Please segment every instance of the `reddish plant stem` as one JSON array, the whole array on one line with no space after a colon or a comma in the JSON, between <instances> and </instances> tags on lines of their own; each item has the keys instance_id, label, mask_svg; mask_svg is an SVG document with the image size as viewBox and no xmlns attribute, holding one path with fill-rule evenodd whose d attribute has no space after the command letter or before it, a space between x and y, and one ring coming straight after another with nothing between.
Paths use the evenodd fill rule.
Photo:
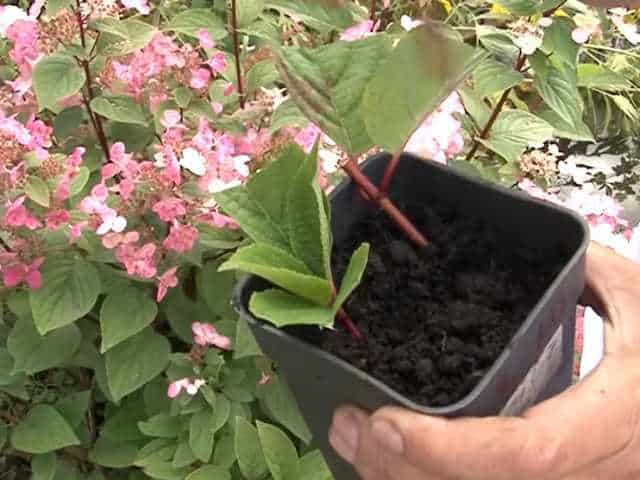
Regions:
<instances>
[{"instance_id":1,"label":"reddish plant stem","mask_svg":"<svg viewBox=\"0 0 640 480\"><path fill-rule=\"evenodd\" d=\"M243 110L245 106L245 97L242 74L242 70L240 62L240 54L239 39L237 25L237 9L236 0L231 0L231 26L233 42L233 46L235 61L238 92L240 106Z\"/></svg>"},{"instance_id":2,"label":"reddish plant stem","mask_svg":"<svg viewBox=\"0 0 640 480\"><path fill-rule=\"evenodd\" d=\"M386 194L380 191L361 171L355 160L352 159L341 166L360 190L361 189L369 198L371 202L375 202L406 235L419 248L425 247L429 243L426 238L422 235L412 223L393 203Z\"/></svg>"},{"instance_id":3,"label":"reddish plant stem","mask_svg":"<svg viewBox=\"0 0 640 480\"><path fill-rule=\"evenodd\" d=\"M481 141L487 138L497 118L502 110L507 99L513 88L512 87L505 90L493 110L487 122L481 132L480 135L475 138L471 148L466 157L466 161L470 161L473 157L481 144ZM520 72L522 69L526 60L526 56L521 53L515 67L516 71Z\"/></svg>"},{"instance_id":4,"label":"reddish plant stem","mask_svg":"<svg viewBox=\"0 0 640 480\"><path fill-rule=\"evenodd\" d=\"M355 338L360 340L363 339L362 334L355 324L351 318L344 309L340 308L337 313L337 317L349 333ZM332 291L332 295L331 304L335 301L337 294L337 290L334 282L332 280L331 285Z\"/></svg>"},{"instance_id":5,"label":"reddish plant stem","mask_svg":"<svg viewBox=\"0 0 640 480\"><path fill-rule=\"evenodd\" d=\"M376 15L377 11L376 10L377 4L377 0L371 0L370 9L370 20L373 22L375 22Z\"/></svg>"},{"instance_id":6,"label":"reddish plant stem","mask_svg":"<svg viewBox=\"0 0 640 480\"><path fill-rule=\"evenodd\" d=\"M380 191L384 193L388 192L388 190L396 170L400 162L401 156L404 149L403 147L394 153L384 172L382 180L380 184Z\"/></svg>"}]
</instances>

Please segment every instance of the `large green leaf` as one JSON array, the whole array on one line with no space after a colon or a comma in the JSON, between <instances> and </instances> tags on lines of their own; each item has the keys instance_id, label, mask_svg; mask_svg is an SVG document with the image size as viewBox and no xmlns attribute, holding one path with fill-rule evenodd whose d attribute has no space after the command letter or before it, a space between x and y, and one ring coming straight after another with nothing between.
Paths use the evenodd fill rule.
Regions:
<instances>
[{"instance_id":1,"label":"large green leaf","mask_svg":"<svg viewBox=\"0 0 640 480\"><path fill-rule=\"evenodd\" d=\"M7 340L7 349L15 361L14 368L15 372L24 372L29 375L64 365L77 351L81 341L81 332L75 325L69 325L41 336L29 317L23 317L18 319Z\"/></svg>"},{"instance_id":2,"label":"large green leaf","mask_svg":"<svg viewBox=\"0 0 640 480\"><path fill-rule=\"evenodd\" d=\"M314 450L305 455L300 459L298 475L299 480L331 480L333 477L320 451Z\"/></svg>"},{"instance_id":3,"label":"large green leaf","mask_svg":"<svg viewBox=\"0 0 640 480\"><path fill-rule=\"evenodd\" d=\"M363 102L363 115L367 130L374 143L391 151L396 151L405 144L410 135L427 116L436 109L457 86L466 78L485 55L482 50L476 50L453 37L449 31L431 24L427 24L412 30L402 38L386 61L379 65L374 77L367 86ZM429 51L438 52L431 55L424 54Z\"/></svg>"},{"instance_id":4,"label":"large green leaf","mask_svg":"<svg viewBox=\"0 0 640 480\"><path fill-rule=\"evenodd\" d=\"M8 350L4 348L0 348L0 386L4 386L11 385L22 379L26 378L24 373L16 373L14 370L14 359L11 355Z\"/></svg>"},{"instance_id":5,"label":"large green leaf","mask_svg":"<svg viewBox=\"0 0 640 480\"><path fill-rule=\"evenodd\" d=\"M341 284L340 289L336 297L333 307L333 311L336 312L340 309L342 305L359 284L367 264L369 251L369 243L363 243L352 255Z\"/></svg>"},{"instance_id":6,"label":"large green leaf","mask_svg":"<svg viewBox=\"0 0 640 480\"><path fill-rule=\"evenodd\" d=\"M167 339L156 333L151 328L147 328L141 332L110 349L105 355L106 371L109 389L116 402L128 394L136 390L160 374L168 364L171 348Z\"/></svg>"},{"instance_id":7,"label":"large green leaf","mask_svg":"<svg viewBox=\"0 0 640 480\"><path fill-rule=\"evenodd\" d=\"M298 456L295 446L284 432L275 426L257 421L258 434L267 465L273 480L289 480L298 478Z\"/></svg>"},{"instance_id":8,"label":"large green leaf","mask_svg":"<svg viewBox=\"0 0 640 480\"><path fill-rule=\"evenodd\" d=\"M180 33L195 37L200 29L207 29L210 35L214 39L221 39L225 37L227 33L223 20L210 9L202 8L190 8L178 14L171 19L165 29Z\"/></svg>"},{"instance_id":9,"label":"large green leaf","mask_svg":"<svg viewBox=\"0 0 640 480\"><path fill-rule=\"evenodd\" d=\"M81 444L79 440L71 427L57 410L48 405L40 404L32 408L25 417L13 430L11 437L11 442L14 448L27 453L38 454L46 453L69 446Z\"/></svg>"},{"instance_id":10,"label":"large green leaf","mask_svg":"<svg viewBox=\"0 0 640 480\"><path fill-rule=\"evenodd\" d=\"M522 73L515 71L513 67L497 61L491 58L487 58L479 64L473 73L474 92L481 97L489 96L520 84L524 77Z\"/></svg>"},{"instance_id":11,"label":"large green leaf","mask_svg":"<svg viewBox=\"0 0 640 480\"><path fill-rule=\"evenodd\" d=\"M180 434L181 428L181 422L179 417L171 415L165 412L163 412L152 417L145 421L138 422L138 429L144 434L151 437L174 438Z\"/></svg>"},{"instance_id":12,"label":"large green leaf","mask_svg":"<svg viewBox=\"0 0 640 480\"><path fill-rule=\"evenodd\" d=\"M274 421L282 425L308 445L311 440L311 434L300 412L296 401L290 389L280 376L275 376L272 380L262 387L262 399L265 410Z\"/></svg>"},{"instance_id":13,"label":"large green leaf","mask_svg":"<svg viewBox=\"0 0 640 480\"><path fill-rule=\"evenodd\" d=\"M47 183L38 176L31 175L27 179L25 187L25 192L28 198L40 205L48 208L50 203L50 192Z\"/></svg>"},{"instance_id":14,"label":"large green leaf","mask_svg":"<svg viewBox=\"0 0 640 480\"><path fill-rule=\"evenodd\" d=\"M104 437L99 437L93 448L89 453L89 459L96 464L109 468L123 468L132 466L138 452L138 447L134 444L121 441L114 441Z\"/></svg>"},{"instance_id":15,"label":"large green leaf","mask_svg":"<svg viewBox=\"0 0 640 480\"><path fill-rule=\"evenodd\" d=\"M315 303L322 305L327 305L332 293L330 284L327 279L314 276L304 264L290 254L280 249L263 244L254 244L240 249L226 262L219 269L224 270L235 269L254 274L266 279L279 286Z\"/></svg>"},{"instance_id":16,"label":"large green leaf","mask_svg":"<svg viewBox=\"0 0 640 480\"><path fill-rule=\"evenodd\" d=\"M220 466L214 465L205 465L196 470L192 472L187 476L185 480L231 480L231 475L228 470Z\"/></svg>"},{"instance_id":17,"label":"large green leaf","mask_svg":"<svg viewBox=\"0 0 640 480\"><path fill-rule=\"evenodd\" d=\"M251 24L262 12L264 8L264 0L236 0L236 10L238 26L239 28L243 28Z\"/></svg>"},{"instance_id":18,"label":"large green leaf","mask_svg":"<svg viewBox=\"0 0 640 480\"><path fill-rule=\"evenodd\" d=\"M589 127L581 120L576 124L572 125L568 124L555 112L549 109L538 112L538 116L549 123L553 128L554 136L579 141L594 142L594 137Z\"/></svg>"},{"instance_id":19,"label":"large green leaf","mask_svg":"<svg viewBox=\"0 0 640 480\"><path fill-rule=\"evenodd\" d=\"M243 476L248 480L258 480L264 477L268 469L263 451L261 445L257 429L242 417L236 417L235 450L239 468Z\"/></svg>"},{"instance_id":20,"label":"large green leaf","mask_svg":"<svg viewBox=\"0 0 640 480\"><path fill-rule=\"evenodd\" d=\"M591 63L578 64L577 71L577 86L583 88L597 89L607 91L623 91L631 86L629 80L622 75L602 65Z\"/></svg>"},{"instance_id":21,"label":"large green leaf","mask_svg":"<svg viewBox=\"0 0 640 480\"><path fill-rule=\"evenodd\" d=\"M104 55L122 56L144 48L151 41L158 31L154 26L144 22L134 17L123 20L105 17L93 22L93 27L102 33L98 41L99 49Z\"/></svg>"},{"instance_id":22,"label":"large green leaf","mask_svg":"<svg viewBox=\"0 0 640 480\"><path fill-rule=\"evenodd\" d=\"M196 277L198 290L199 295L203 298L210 311L219 317L224 318L229 318L233 316L233 311L230 300L233 288L236 282L236 278L234 272L227 272L219 271L219 262L207 262Z\"/></svg>"},{"instance_id":23,"label":"large green leaf","mask_svg":"<svg viewBox=\"0 0 640 480\"><path fill-rule=\"evenodd\" d=\"M239 318L236 325L236 333L233 353L233 357L235 360L249 357L263 355L245 319Z\"/></svg>"},{"instance_id":24,"label":"large green leaf","mask_svg":"<svg viewBox=\"0 0 640 480\"><path fill-rule=\"evenodd\" d=\"M105 352L116 345L142 330L154 321L157 314L157 304L149 297L148 293L140 289L133 287L126 289L121 289L108 294L101 307L100 314L100 321L102 338L101 353Z\"/></svg>"},{"instance_id":25,"label":"large green leaf","mask_svg":"<svg viewBox=\"0 0 640 480\"><path fill-rule=\"evenodd\" d=\"M55 106L56 102L77 93L81 89L85 82L85 76L82 70L77 63L72 57L56 54L52 55L46 56L36 64L32 73L33 87L37 97L40 109Z\"/></svg>"},{"instance_id":26,"label":"large green leaf","mask_svg":"<svg viewBox=\"0 0 640 480\"><path fill-rule=\"evenodd\" d=\"M91 105L93 111L110 120L127 124L136 124L144 126L148 125L150 121L143 111L140 103L131 97L126 95L119 95L112 94L108 95L102 95L93 99Z\"/></svg>"},{"instance_id":27,"label":"large green leaf","mask_svg":"<svg viewBox=\"0 0 640 480\"><path fill-rule=\"evenodd\" d=\"M54 406L58 412L62 415L73 428L77 428L83 421L89 407L89 403L91 398L91 393L90 389L85 391L73 393L57 401Z\"/></svg>"},{"instance_id":28,"label":"large green leaf","mask_svg":"<svg viewBox=\"0 0 640 480\"><path fill-rule=\"evenodd\" d=\"M553 134L553 128L545 121L527 112L515 110L502 111L490 132L489 138L481 141L486 147L498 154L509 162L515 162L528 145L533 144L539 144L552 138Z\"/></svg>"},{"instance_id":29,"label":"large green leaf","mask_svg":"<svg viewBox=\"0 0 640 480\"><path fill-rule=\"evenodd\" d=\"M340 5L334 1L328 0L266 0L266 7L272 9L294 16L299 19L312 28L322 31L347 28L358 21L363 19L361 10L353 8L349 8L350 4Z\"/></svg>"},{"instance_id":30,"label":"large green leaf","mask_svg":"<svg viewBox=\"0 0 640 480\"><path fill-rule=\"evenodd\" d=\"M534 79L534 85L547 105L551 109L566 123L570 125L577 125L582 118L582 108L581 97L577 87L577 79L575 70L563 62L553 61L539 51L528 59L535 72Z\"/></svg>"},{"instance_id":31,"label":"large green leaf","mask_svg":"<svg viewBox=\"0 0 640 480\"><path fill-rule=\"evenodd\" d=\"M270 289L261 292L257 292L252 295L249 306L251 312L259 318L269 321L279 328L284 326L306 324L317 325L323 327L332 327L334 320L334 313L331 308L319 306L306 300L279 289Z\"/></svg>"},{"instance_id":32,"label":"large green leaf","mask_svg":"<svg viewBox=\"0 0 640 480\"><path fill-rule=\"evenodd\" d=\"M543 42L540 50L554 60L562 62L573 69L576 67L580 45L575 42L571 36L575 26L574 22L570 18L560 17L554 17L551 25L545 28Z\"/></svg>"},{"instance_id":33,"label":"large green leaf","mask_svg":"<svg viewBox=\"0 0 640 480\"><path fill-rule=\"evenodd\" d=\"M308 124L308 120L300 110L296 104L291 98L288 98L278 106L271 117L271 122L270 131L274 133L283 128L290 127L304 127Z\"/></svg>"},{"instance_id":34,"label":"large green leaf","mask_svg":"<svg viewBox=\"0 0 640 480\"><path fill-rule=\"evenodd\" d=\"M81 258L51 256L42 268L42 288L30 291L30 302L35 324L39 332L43 334L74 322L88 313L93 306L100 292L100 280L98 272L92 264Z\"/></svg>"},{"instance_id":35,"label":"large green leaf","mask_svg":"<svg viewBox=\"0 0 640 480\"><path fill-rule=\"evenodd\" d=\"M31 460L31 467L32 475L31 480L52 480L55 476L58 464L57 457L53 451L46 454L34 455Z\"/></svg>"},{"instance_id":36,"label":"large green leaf","mask_svg":"<svg viewBox=\"0 0 640 480\"><path fill-rule=\"evenodd\" d=\"M387 57L391 47L391 39L387 36L380 35L353 42L338 42L315 49L296 47L285 48L280 51L278 67L292 97L302 112L351 155L356 155L364 152L374 145L366 129L361 108L365 89L378 65Z\"/></svg>"},{"instance_id":37,"label":"large green leaf","mask_svg":"<svg viewBox=\"0 0 640 480\"><path fill-rule=\"evenodd\" d=\"M214 433L212 429L212 412L208 407L198 412L191 416L189 432L189 445L195 457L204 463L208 463L212 455L214 443Z\"/></svg>"}]
</instances>

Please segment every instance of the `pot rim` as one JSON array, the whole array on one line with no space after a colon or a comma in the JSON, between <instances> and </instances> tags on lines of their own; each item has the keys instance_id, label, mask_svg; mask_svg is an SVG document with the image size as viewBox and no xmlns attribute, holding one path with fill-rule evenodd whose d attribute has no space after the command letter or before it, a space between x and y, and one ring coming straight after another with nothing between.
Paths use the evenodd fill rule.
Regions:
<instances>
[{"instance_id":1,"label":"pot rim","mask_svg":"<svg viewBox=\"0 0 640 480\"><path fill-rule=\"evenodd\" d=\"M422 413L443 416L463 409L471 403L487 385L502 364L506 361L515 339L524 333L537 318L540 311L550 301L553 294L570 272L583 259L590 241L590 230L584 218L568 208L538 199L523 192L518 191L452 170L451 168L430 160L426 160L406 152L403 156L418 160L466 182L493 190L507 197L536 203L541 207L560 213L574 220L579 226L583 234L581 243L549 285L506 346L473 389L462 398L454 403L443 407L432 407L419 404L410 399L371 375L340 358L310 343L304 341L254 316L243 302L243 294L254 278L261 278L254 275L248 275L241 279L236 286L232 298L232 306L247 321L286 342L295 343L309 349L314 354L329 362L334 363L378 389L383 391L401 405ZM352 180L348 177L331 193L330 198L339 192L351 186ZM372 156L363 163L362 167L382 156L390 158L388 153L380 153Z\"/></svg>"}]
</instances>

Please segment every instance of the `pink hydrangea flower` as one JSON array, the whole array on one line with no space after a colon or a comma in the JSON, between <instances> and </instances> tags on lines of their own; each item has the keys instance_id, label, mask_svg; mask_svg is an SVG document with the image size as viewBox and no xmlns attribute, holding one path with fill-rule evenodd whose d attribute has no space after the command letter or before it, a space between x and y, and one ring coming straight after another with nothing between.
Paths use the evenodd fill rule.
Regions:
<instances>
[{"instance_id":1,"label":"pink hydrangea flower","mask_svg":"<svg viewBox=\"0 0 640 480\"><path fill-rule=\"evenodd\" d=\"M168 198L156 202L151 209L165 222L171 222L178 217L186 214L186 209L182 200L178 198Z\"/></svg>"},{"instance_id":2,"label":"pink hydrangea flower","mask_svg":"<svg viewBox=\"0 0 640 480\"><path fill-rule=\"evenodd\" d=\"M144 15L148 15L150 12L150 8L147 0L120 0L122 4L125 8L133 9L137 10L140 14Z\"/></svg>"},{"instance_id":3,"label":"pink hydrangea flower","mask_svg":"<svg viewBox=\"0 0 640 480\"><path fill-rule=\"evenodd\" d=\"M17 198L13 201L8 201L4 219L5 224L12 227L25 227L30 230L34 230L42 226L41 222L31 214L23 204L26 198L24 195Z\"/></svg>"},{"instance_id":4,"label":"pink hydrangea flower","mask_svg":"<svg viewBox=\"0 0 640 480\"><path fill-rule=\"evenodd\" d=\"M21 284L22 283L26 283L28 287L35 290L40 288L42 283L42 278L39 269L44 262L44 257L38 257L30 264L19 262L9 264L2 267L3 282L6 287L11 288Z\"/></svg>"},{"instance_id":5,"label":"pink hydrangea flower","mask_svg":"<svg viewBox=\"0 0 640 480\"><path fill-rule=\"evenodd\" d=\"M194 342L201 346L211 345L223 350L231 350L231 340L227 337L219 333L213 325L206 323L194 322L192 325L192 332L194 336Z\"/></svg>"},{"instance_id":6,"label":"pink hydrangea flower","mask_svg":"<svg viewBox=\"0 0 640 480\"><path fill-rule=\"evenodd\" d=\"M172 109L168 109L163 112L160 122L162 126L168 129L171 128L175 128L186 129L185 125L180 122L182 122L181 113L177 110Z\"/></svg>"},{"instance_id":7,"label":"pink hydrangea flower","mask_svg":"<svg viewBox=\"0 0 640 480\"><path fill-rule=\"evenodd\" d=\"M45 220L46 225L49 230L54 230L68 223L70 219L70 214L67 210L63 209L59 209L51 211L46 215Z\"/></svg>"},{"instance_id":8,"label":"pink hydrangea flower","mask_svg":"<svg viewBox=\"0 0 640 480\"><path fill-rule=\"evenodd\" d=\"M155 255L157 247L152 243L148 243L138 249L133 244L120 244L116 250L116 257L125 267L129 275L144 278L153 278L157 272Z\"/></svg>"},{"instance_id":9,"label":"pink hydrangea flower","mask_svg":"<svg viewBox=\"0 0 640 480\"><path fill-rule=\"evenodd\" d=\"M216 43L211 37L208 30L205 27L197 31L196 35L198 39L200 47L204 49L211 49L215 47Z\"/></svg>"},{"instance_id":10,"label":"pink hydrangea flower","mask_svg":"<svg viewBox=\"0 0 640 480\"><path fill-rule=\"evenodd\" d=\"M101 225L96 229L96 234L101 236L106 234L110 232L119 233L123 232L127 225L127 221L125 217L118 215L116 211L112 209L108 208L101 213L102 221Z\"/></svg>"},{"instance_id":11,"label":"pink hydrangea flower","mask_svg":"<svg viewBox=\"0 0 640 480\"><path fill-rule=\"evenodd\" d=\"M304 149L305 153L310 153L314 146L318 138L322 132L319 127L312 123L309 123L306 127L299 131L297 135L294 137L294 141Z\"/></svg>"},{"instance_id":12,"label":"pink hydrangea flower","mask_svg":"<svg viewBox=\"0 0 640 480\"><path fill-rule=\"evenodd\" d=\"M577 43L581 44L585 43L593 36L600 36L602 33L602 29L598 17L593 13L590 10L588 14L577 14L574 16L574 20L577 26L571 33L572 39Z\"/></svg>"},{"instance_id":13,"label":"pink hydrangea flower","mask_svg":"<svg viewBox=\"0 0 640 480\"><path fill-rule=\"evenodd\" d=\"M198 237L198 230L194 227L188 225L184 225L175 220L170 228L170 232L163 242L163 246L168 250L174 251L182 253L191 251Z\"/></svg>"},{"instance_id":14,"label":"pink hydrangea flower","mask_svg":"<svg viewBox=\"0 0 640 480\"><path fill-rule=\"evenodd\" d=\"M166 295L168 291L168 289L176 287L178 284L178 280L176 276L177 267L173 267L162 274L161 276L157 277L158 281L158 288L156 298L157 302L161 302Z\"/></svg>"},{"instance_id":15,"label":"pink hydrangea flower","mask_svg":"<svg viewBox=\"0 0 640 480\"><path fill-rule=\"evenodd\" d=\"M196 69L191 69L191 77L189 85L193 88L198 90L207 87L211 77L211 73L210 70L203 68Z\"/></svg>"},{"instance_id":16,"label":"pink hydrangea flower","mask_svg":"<svg viewBox=\"0 0 640 480\"><path fill-rule=\"evenodd\" d=\"M340 40L350 42L362 39L367 37L373 35L379 26L379 21L375 23L369 19L352 26L343 31L340 36Z\"/></svg>"},{"instance_id":17,"label":"pink hydrangea flower","mask_svg":"<svg viewBox=\"0 0 640 480\"><path fill-rule=\"evenodd\" d=\"M214 73L218 74L224 72L228 66L225 54L222 52L216 52L207 62L207 64ZM233 87L232 83L229 84Z\"/></svg>"},{"instance_id":18,"label":"pink hydrangea flower","mask_svg":"<svg viewBox=\"0 0 640 480\"><path fill-rule=\"evenodd\" d=\"M168 387L167 396L171 399L178 397L183 390L188 394L192 396L197 394L199 390L206 382L202 379L197 378L193 380L189 378L183 378L170 383Z\"/></svg>"},{"instance_id":19,"label":"pink hydrangea flower","mask_svg":"<svg viewBox=\"0 0 640 480\"><path fill-rule=\"evenodd\" d=\"M119 245L126 244L137 243L140 237L139 233L135 231L131 231L126 233L108 233L102 237L102 243L105 248L110 249L114 249Z\"/></svg>"}]
</instances>

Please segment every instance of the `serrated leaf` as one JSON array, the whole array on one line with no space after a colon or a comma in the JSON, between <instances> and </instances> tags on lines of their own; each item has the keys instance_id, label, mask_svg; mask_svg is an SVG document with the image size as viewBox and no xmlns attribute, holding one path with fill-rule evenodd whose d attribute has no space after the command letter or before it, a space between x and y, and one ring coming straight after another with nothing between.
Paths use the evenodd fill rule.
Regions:
<instances>
[{"instance_id":1,"label":"serrated leaf","mask_svg":"<svg viewBox=\"0 0 640 480\"><path fill-rule=\"evenodd\" d=\"M243 476L248 480L259 480L267 473L268 469L263 451L261 445L257 429L242 417L236 417L235 446L235 450L238 461L238 465Z\"/></svg>"},{"instance_id":2,"label":"serrated leaf","mask_svg":"<svg viewBox=\"0 0 640 480\"><path fill-rule=\"evenodd\" d=\"M31 480L53 480L56 473L58 463L56 454L52 452L44 454L34 455L31 460L31 469L32 475Z\"/></svg>"},{"instance_id":3,"label":"serrated leaf","mask_svg":"<svg viewBox=\"0 0 640 480\"><path fill-rule=\"evenodd\" d=\"M191 416L189 431L189 445L195 457L204 463L208 463L212 457L214 442L214 433L212 430L213 415L210 409L206 408Z\"/></svg>"},{"instance_id":4,"label":"serrated leaf","mask_svg":"<svg viewBox=\"0 0 640 480\"><path fill-rule=\"evenodd\" d=\"M522 73L515 71L513 67L509 66L490 58L487 58L481 62L473 72L473 80L475 93L482 98L489 96L520 84L524 77Z\"/></svg>"},{"instance_id":5,"label":"serrated leaf","mask_svg":"<svg viewBox=\"0 0 640 480\"><path fill-rule=\"evenodd\" d=\"M279 286L315 303L322 305L327 305L331 297L331 288L328 280L313 275L304 263L283 250L260 243L257 243L240 249L219 268L223 270L239 270L257 275L270 281Z\"/></svg>"},{"instance_id":6,"label":"serrated leaf","mask_svg":"<svg viewBox=\"0 0 640 480\"><path fill-rule=\"evenodd\" d=\"M50 256L42 267L42 287L37 290L31 290L29 294L31 307L35 324L41 335L74 322L88 313L93 306L100 292L100 281L98 272L92 264L81 258Z\"/></svg>"},{"instance_id":7,"label":"serrated leaf","mask_svg":"<svg viewBox=\"0 0 640 480\"><path fill-rule=\"evenodd\" d=\"M488 139L480 140L486 147L498 154L509 162L515 162L528 145L533 144L540 144L552 138L553 134L553 128L546 122L538 117L526 112L515 110L508 110L502 112L492 128Z\"/></svg>"},{"instance_id":8,"label":"serrated leaf","mask_svg":"<svg viewBox=\"0 0 640 480\"><path fill-rule=\"evenodd\" d=\"M71 427L62 416L59 412L49 405L39 404L32 408L21 422L13 429L11 437L11 442L14 448L27 453L40 454L51 452L64 447L81 444L79 440Z\"/></svg>"},{"instance_id":9,"label":"serrated leaf","mask_svg":"<svg viewBox=\"0 0 640 480\"><path fill-rule=\"evenodd\" d=\"M142 330L153 322L157 315L157 305L149 296L147 292L136 288L129 288L125 290L117 290L107 295L100 309L100 322L102 339L101 348L101 353L103 353Z\"/></svg>"},{"instance_id":10,"label":"serrated leaf","mask_svg":"<svg viewBox=\"0 0 640 480\"><path fill-rule=\"evenodd\" d=\"M270 289L261 292L257 292L252 295L249 306L250 311L257 317L268 321L280 328L285 326L306 324L329 328L333 325L334 319L334 314L331 308L326 307L322 307L294 295L278 289Z\"/></svg>"},{"instance_id":11,"label":"serrated leaf","mask_svg":"<svg viewBox=\"0 0 640 480\"><path fill-rule=\"evenodd\" d=\"M111 468L123 468L132 466L138 452L138 447L134 444L118 441L113 441L104 437L99 437L89 454L89 459L93 462L104 467Z\"/></svg>"},{"instance_id":12,"label":"serrated leaf","mask_svg":"<svg viewBox=\"0 0 640 480\"><path fill-rule=\"evenodd\" d=\"M333 311L336 313L351 294L360 283L367 264L369 252L369 243L364 243L352 254L333 306Z\"/></svg>"},{"instance_id":13,"label":"serrated leaf","mask_svg":"<svg viewBox=\"0 0 640 480\"><path fill-rule=\"evenodd\" d=\"M168 364L171 348L168 340L148 328L117 345L106 353L105 359L109 390L117 402L126 395L136 390L160 374Z\"/></svg>"},{"instance_id":14,"label":"serrated leaf","mask_svg":"<svg viewBox=\"0 0 640 480\"><path fill-rule=\"evenodd\" d=\"M372 80L368 83L363 101L363 115L368 133L376 145L382 146L389 151L396 151L405 144L410 135L427 116L436 109L463 80L470 74L472 70L486 55L482 50L476 50L453 38L448 30L428 24L412 30L402 38L386 61L380 64ZM438 52L438 55L424 55L426 51Z\"/></svg>"},{"instance_id":15,"label":"serrated leaf","mask_svg":"<svg viewBox=\"0 0 640 480\"><path fill-rule=\"evenodd\" d=\"M48 208L50 204L50 192L47 183L39 177L32 175L30 175L27 179L25 187L25 192L28 198L40 205Z\"/></svg>"},{"instance_id":16,"label":"serrated leaf","mask_svg":"<svg viewBox=\"0 0 640 480\"><path fill-rule=\"evenodd\" d=\"M258 421L256 423L260 441L267 465L273 479L274 480L298 479L298 457L296 449L292 442L284 432L275 426Z\"/></svg>"},{"instance_id":17,"label":"serrated leaf","mask_svg":"<svg viewBox=\"0 0 640 480\"><path fill-rule=\"evenodd\" d=\"M81 341L81 332L75 325L70 325L55 330L41 337L32 320L28 316L18 319L7 340L7 349L15 361L14 370L24 372L29 375L64 365L76 353Z\"/></svg>"},{"instance_id":18,"label":"serrated leaf","mask_svg":"<svg viewBox=\"0 0 640 480\"><path fill-rule=\"evenodd\" d=\"M297 403L290 389L280 376L275 376L267 384L262 387L262 397L265 409L273 421L280 423L305 443L309 444L311 440L311 434L301 414Z\"/></svg>"},{"instance_id":19,"label":"serrated leaf","mask_svg":"<svg viewBox=\"0 0 640 480\"><path fill-rule=\"evenodd\" d=\"M224 38L228 33L221 18L216 15L212 10L203 8L190 8L173 17L166 26L166 30L171 30L177 33L182 33L193 37L197 37L197 32L202 29L207 29L211 37L216 40Z\"/></svg>"},{"instance_id":20,"label":"serrated leaf","mask_svg":"<svg viewBox=\"0 0 640 480\"><path fill-rule=\"evenodd\" d=\"M391 39L386 36L379 35L352 42L338 42L315 49L296 47L285 48L280 51L277 66L292 98L303 113L349 154L354 156L364 152L373 146L373 142L368 133L364 123L364 115L361 108L366 87L379 64L387 57L391 47Z\"/></svg>"},{"instance_id":21,"label":"serrated leaf","mask_svg":"<svg viewBox=\"0 0 640 480\"><path fill-rule=\"evenodd\" d=\"M110 120L122 123L131 124L136 124L144 126L148 125L150 121L142 110L141 104L131 97L126 95L120 95L111 94L107 95L102 95L91 100L91 106L94 112Z\"/></svg>"},{"instance_id":22,"label":"serrated leaf","mask_svg":"<svg viewBox=\"0 0 640 480\"><path fill-rule=\"evenodd\" d=\"M85 76L82 70L73 58L64 55L54 54L55 55L46 56L35 65L32 78L34 90L38 100L38 104L41 110L45 108L55 106L56 102L77 93L83 86L85 82Z\"/></svg>"},{"instance_id":23,"label":"serrated leaf","mask_svg":"<svg viewBox=\"0 0 640 480\"><path fill-rule=\"evenodd\" d=\"M205 465L196 470L188 475L185 480L231 480L231 475L228 470L222 467L214 465Z\"/></svg>"}]
</instances>

